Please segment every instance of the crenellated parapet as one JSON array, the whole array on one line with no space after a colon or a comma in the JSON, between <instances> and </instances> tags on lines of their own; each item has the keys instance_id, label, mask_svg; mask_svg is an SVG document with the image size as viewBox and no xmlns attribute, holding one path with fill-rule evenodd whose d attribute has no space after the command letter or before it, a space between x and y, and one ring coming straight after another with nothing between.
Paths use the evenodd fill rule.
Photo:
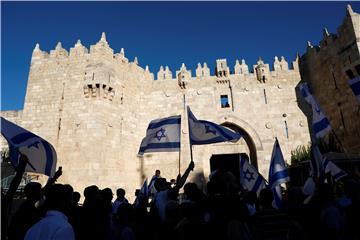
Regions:
<instances>
[{"instance_id":1,"label":"crenellated parapet","mask_svg":"<svg viewBox=\"0 0 360 240\"><path fill-rule=\"evenodd\" d=\"M208 67L206 61L205 63L204 61L203 66L201 66L201 63L198 63L196 70L196 77L200 78L209 77L210 75L210 69Z\"/></svg>"},{"instance_id":2,"label":"crenellated parapet","mask_svg":"<svg viewBox=\"0 0 360 240\"><path fill-rule=\"evenodd\" d=\"M321 41L320 41L318 45L313 45L309 40L307 43L307 47L306 52L303 57L303 60L305 57L310 58L316 58L320 55L325 51L325 55L328 48L339 48L341 45L343 49L338 50L340 54L348 49L355 47L359 41L360 37L360 14L353 11L351 5L347 5L346 14L342 24L338 28L336 34L328 32L327 28L323 28L323 37Z\"/></svg>"},{"instance_id":3,"label":"crenellated parapet","mask_svg":"<svg viewBox=\"0 0 360 240\"><path fill-rule=\"evenodd\" d=\"M50 58L59 58L66 57L68 56L68 52L63 48L61 42L58 42L55 48L55 49L50 51Z\"/></svg>"},{"instance_id":4,"label":"crenellated parapet","mask_svg":"<svg viewBox=\"0 0 360 240\"><path fill-rule=\"evenodd\" d=\"M86 54L88 53L88 49L82 45L81 41L79 40L78 40L74 47L70 49L70 57L82 57Z\"/></svg>"},{"instance_id":5,"label":"crenellated parapet","mask_svg":"<svg viewBox=\"0 0 360 240\"><path fill-rule=\"evenodd\" d=\"M110 48L110 47L106 39L106 36L104 32L103 31L101 38L98 43L95 44L90 47L90 54L93 55L100 55L105 56L103 57L113 58L114 52L114 50Z\"/></svg>"},{"instance_id":6,"label":"crenellated parapet","mask_svg":"<svg viewBox=\"0 0 360 240\"><path fill-rule=\"evenodd\" d=\"M163 66L160 66L160 68L157 74L157 80L171 80L172 78L172 73L167 65L165 68L165 70Z\"/></svg>"},{"instance_id":7,"label":"crenellated parapet","mask_svg":"<svg viewBox=\"0 0 360 240\"><path fill-rule=\"evenodd\" d=\"M248 65L246 64L244 59L243 58L240 65L239 60L236 60L235 67L234 65L234 70L235 74L244 75L242 74L246 75L244 74L249 74L249 72Z\"/></svg>"}]
</instances>

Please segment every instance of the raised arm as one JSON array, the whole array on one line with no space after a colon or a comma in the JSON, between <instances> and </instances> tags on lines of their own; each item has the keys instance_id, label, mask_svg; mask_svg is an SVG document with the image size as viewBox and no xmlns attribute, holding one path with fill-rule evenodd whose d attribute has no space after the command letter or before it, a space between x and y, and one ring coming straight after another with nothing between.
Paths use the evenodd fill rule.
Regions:
<instances>
[{"instance_id":1,"label":"raised arm","mask_svg":"<svg viewBox=\"0 0 360 240\"><path fill-rule=\"evenodd\" d=\"M189 165L185 172L174 187L173 189L178 191L179 190L182 188L186 181L189 174L194 168L194 163L192 160L189 164Z\"/></svg>"},{"instance_id":2,"label":"raised arm","mask_svg":"<svg viewBox=\"0 0 360 240\"><path fill-rule=\"evenodd\" d=\"M24 174L26 165L27 165L28 159L25 155L21 155L19 161L19 163L16 169L16 174L12 181L6 194L5 197L7 200L11 200L13 197L17 189L21 182L23 174Z\"/></svg>"}]
</instances>

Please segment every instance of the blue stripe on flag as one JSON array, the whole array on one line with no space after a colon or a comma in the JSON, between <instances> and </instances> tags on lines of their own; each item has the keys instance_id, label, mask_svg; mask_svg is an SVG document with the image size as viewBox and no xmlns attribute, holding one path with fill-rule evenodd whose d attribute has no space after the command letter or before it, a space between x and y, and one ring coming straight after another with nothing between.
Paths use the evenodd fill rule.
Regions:
<instances>
[{"instance_id":1,"label":"blue stripe on flag","mask_svg":"<svg viewBox=\"0 0 360 240\"><path fill-rule=\"evenodd\" d=\"M180 148L180 142L167 142L165 143L150 143L145 146L141 147L140 148L139 152L144 152L144 150L153 149L157 149L174 148Z\"/></svg>"},{"instance_id":2,"label":"blue stripe on flag","mask_svg":"<svg viewBox=\"0 0 360 240\"><path fill-rule=\"evenodd\" d=\"M165 120L154 123L150 123L148 127L148 129L154 129L160 127L164 125L177 124L181 124L181 117L179 116L178 118L166 119Z\"/></svg>"},{"instance_id":3,"label":"blue stripe on flag","mask_svg":"<svg viewBox=\"0 0 360 240\"><path fill-rule=\"evenodd\" d=\"M34 134L30 132L25 132L21 133L11 138L11 141L15 144L19 144L28 140L29 139L36 137L39 137Z\"/></svg>"},{"instance_id":4,"label":"blue stripe on flag","mask_svg":"<svg viewBox=\"0 0 360 240\"><path fill-rule=\"evenodd\" d=\"M52 149L47 142L43 141L41 141L44 147L46 155L46 161L45 174L49 176L51 175L52 168L53 164L53 153Z\"/></svg>"},{"instance_id":5,"label":"blue stripe on flag","mask_svg":"<svg viewBox=\"0 0 360 240\"><path fill-rule=\"evenodd\" d=\"M313 124L313 127L315 135L328 127L330 124L327 118L325 117L319 122L317 122Z\"/></svg>"},{"instance_id":6,"label":"blue stripe on flag","mask_svg":"<svg viewBox=\"0 0 360 240\"><path fill-rule=\"evenodd\" d=\"M263 182L263 180L261 176L260 177L260 173L259 176L258 176L254 185L252 189L252 191L256 192L256 194L260 186Z\"/></svg>"},{"instance_id":7,"label":"blue stripe on flag","mask_svg":"<svg viewBox=\"0 0 360 240\"><path fill-rule=\"evenodd\" d=\"M336 174L333 176L336 180L336 181L342 178L343 176L344 178L347 174L345 172L341 171L340 172Z\"/></svg>"},{"instance_id":8,"label":"blue stripe on flag","mask_svg":"<svg viewBox=\"0 0 360 240\"><path fill-rule=\"evenodd\" d=\"M352 89L355 94L356 95L360 95L360 81L352 85L351 86Z\"/></svg>"},{"instance_id":9,"label":"blue stripe on flag","mask_svg":"<svg viewBox=\"0 0 360 240\"><path fill-rule=\"evenodd\" d=\"M323 162L323 167L325 170L327 166L329 162L330 161L326 158Z\"/></svg>"},{"instance_id":10,"label":"blue stripe on flag","mask_svg":"<svg viewBox=\"0 0 360 240\"><path fill-rule=\"evenodd\" d=\"M273 174L269 180L269 185L271 186L279 180L283 180L287 178L288 176L288 174L287 169L285 169L274 173Z\"/></svg>"}]
</instances>

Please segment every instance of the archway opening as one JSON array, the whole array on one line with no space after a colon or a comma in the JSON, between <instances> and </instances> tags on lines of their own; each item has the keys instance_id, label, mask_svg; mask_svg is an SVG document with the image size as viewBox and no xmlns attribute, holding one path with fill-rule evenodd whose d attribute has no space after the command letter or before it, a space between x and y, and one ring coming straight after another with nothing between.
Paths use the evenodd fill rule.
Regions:
<instances>
[{"instance_id":1,"label":"archway opening","mask_svg":"<svg viewBox=\"0 0 360 240\"><path fill-rule=\"evenodd\" d=\"M233 123L229 122L225 122L221 124L221 125L229 128L233 130L242 134L242 138L244 139L249 149L250 161L251 164L257 169L258 169L257 155L256 151L256 147L254 142L252 138L248 133L248 132L239 126Z\"/></svg>"}]
</instances>

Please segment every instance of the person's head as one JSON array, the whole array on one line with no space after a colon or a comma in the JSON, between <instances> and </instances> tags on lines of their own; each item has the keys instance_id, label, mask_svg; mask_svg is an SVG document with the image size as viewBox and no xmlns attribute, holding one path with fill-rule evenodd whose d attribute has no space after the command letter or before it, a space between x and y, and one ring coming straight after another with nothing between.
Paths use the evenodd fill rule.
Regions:
<instances>
[{"instance_id":1,"label":"person's head","mask_svg":"<svg viewBox=\"0 0 360 240\"><path fill-rule=\"evenodd\" d=\"M170 183L167 182L165 178L161 178L161 177L157 179L156 180L154 184L156 191L158 192L171 188L171 187Z\"/></svg>"},{"instance_id":2,"label":"person's head","mask_svg":"<svg viewBox=\"0 0 360 240\"><path fill-rule=\"evenodd\" d=\"M126 194L125 190L121 188L117 189L117 190L116 194L117 192L117 197L118 199L122 199L125 198L125 194Z\"/></svg>"},{"instance_id":3,"label":"person's head","mask_svg":"<svg viewBox=\"0 0 360 240\"><path fill-rule=\"evenodd\" d=\"M73 191L72 193L72 188L70 185L56 184L49 188L46 194L46 198L45 205L46 206L48 210L54 210L62 212L65 214L68 214L70 210L71 206L72 197Z\"/></svg>"},{"instance_id":4,"label":"person's head","mask_svg":"<svg viewBox=\"0 0 360 240\"><path fill-rule=\"evenodd\" d=\"M74 204L78 204L78 203L80 200L81 196L79 192L73 192L72 199L72 200Z\"/></svg>"},{"instance_id":5,"label":"person's head","mask_svg":"<svg viewBox=\"0 0 360 240\"><path fill-rule=\"evenodd\" d=\"M24 189L25 197L26 195L27 200L34 202L38 201L40 199L41 195L41 184L36 182L31 182L27 184Z\"/></svg>"},{"instance_id":6,"label":"person's head","mask_svg":"<svg viewBox=\"0 0 360 240\"><path fill-rule=\"evenodd\" d=\"M84 189L84 198L85 196L84 205L86 205L88 203L96 201L99 197L99 189L96 185L92 185L87 187Z\"/></svg>"},{"instance_id":7,"label":"person's head","mask_svg":"<svg viewBox=\"0 0 360 240\"><path fill-rule=\"evenodd\" d=\"M156 170L155 172L155 176L158 177L160 177L160 170Z\"/></svg>"},{"instance_id":8,"label":"person's head","mask_svg":"<svg viewBox=\"0 0 360 240\"><path fill-rule=\"evenodd\" d=\"M101 189L101 193L100 191L102 199L106 202L111 202L111 201L113 198L113 193L111 189L110 188L106 188L102 190Z\"/></svg>"}]
</instances>

